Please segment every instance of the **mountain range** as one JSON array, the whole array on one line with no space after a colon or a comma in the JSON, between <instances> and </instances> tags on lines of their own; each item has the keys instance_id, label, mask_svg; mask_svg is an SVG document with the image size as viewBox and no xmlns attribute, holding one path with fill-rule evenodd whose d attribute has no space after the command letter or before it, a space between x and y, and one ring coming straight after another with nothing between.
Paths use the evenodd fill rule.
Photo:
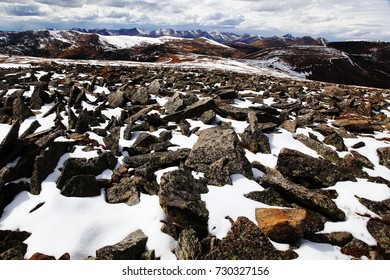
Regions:
<instances>
[{"instance_id":1,"label":"mountain range","mask_svg":"<svg viewBox=\"0 0 390 280\"><path fill-rule=\"evenodd\" d=\"M177 63L182 61L184 56L184 60L192 59L193 55L200 55L215 59L231 59L244 61L249 64L255 64L285 72L294 72L305 78L327 82L385 88L390 88L390 43L384 42L329 42L323 38L316 38L309 36L295 37L290 34L282 36L263 37L251 34L238 35L233 33L215 31L209 32L200 30L190 31L176 31L172 29L159 29L148 31L136 28L113 30L106 29L36 30L13 32L0 31L0 54L19 55L53 58L119 60L147 62L164 62Z\"/></svg>"}]
</instances>

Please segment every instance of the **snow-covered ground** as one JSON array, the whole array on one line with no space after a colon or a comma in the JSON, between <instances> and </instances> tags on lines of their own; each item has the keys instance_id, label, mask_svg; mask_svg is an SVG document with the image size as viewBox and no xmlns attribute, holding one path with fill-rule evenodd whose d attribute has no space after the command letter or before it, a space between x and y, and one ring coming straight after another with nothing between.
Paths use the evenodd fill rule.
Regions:
<instances>
[{"instance_id":1,"label":"snow-covered ground","mask_svg":"<svg viewBox=\"0 0 390 280\"><path fill-rule=\"evenodd\" d=\"M161 259L175 259L172 249L176 247L176 241L160 231L165 215L160 206L158 196L141 195L139 204L131 207L125 204L106 204L103 190L100 196L89 198L62 197L55 183L65 160L69 158L88 158L97 156L96 152L83 152L79 147L75 152L66 154L60 160L55 170L42 184L42 191L38 196L23 191L5 209L0 221L0 229L21 230L33 233L25 242L28 246L26 259L36 252L41 252L58 258L67 251L74 260L95 255L96 250L104 246L118 242L135 230L142 229L148 237L147 249L154 250ZM271 206L245 198L243 195L253 191L260 191L264 188L254 180L250 180L240 175L231 175L232 184L221 187L208 185L209 193L201 195L210 214L208 226L210 233L220 238L225 237L230 228L230 223L224 217L229 216L234 220L240 216L246 216L255 223L255 208ZM357 201L356 196L378 201L390 198L390 190L386 185L369 182L360 178L357 182L340 182L328 189L336 190L339 195L335 202L347 215L346 222L326 222L323 232L348 231L355 237L371 245L376 245L375 241L366 228L368 216L377 216ZM275 167L279 151L285 147L301 151L311 156L320 157L317 153L296 140L293 133L280 129L278 133L266 134L270 141L271 154L245 152L249 162L257 160L270 167ZM376 140L388 136L386 130L382 133L377 132L371 137L362 137L345 139L348 148L360 141L367 145L359 150L360 153L370 159L375 166L374 170L366 170L373 176L380 176L390 180L390 171L381 165L375 150L380 147L390 147L389 142ZM297 251L300 259L349 259L352 257L341 254L339 247L302 240ZM240 62L223 60L211 61L200 61L197 67L212 67L231 71L258 72L259 68ZM43 116L54 104L45 104L36 116L26 119L22 125L20 135L36 119L41 125L38 131L50 128L53 124L55 115ZM189 138L176 131L170 141L182 148L192 148L198 137L193 133ZM215 122L222 121L230 122L237 133L242 133L247 126L247 122L228 119L218 116ZM199 126L201 130L217 125L205 125L201 122L188 119L192 129ZM121 108L102 111L107 117L120 116ZM0 142L4 137L11 126L0 123ZM26 66L37 59L26 58L15 65ZM312 133L320 135L309 128L305 129L301 128L296 132L305 134ZM90 137L103 144L103 138L90 132ZM128 146L135 142L121 139L120 146ZM69 117L62 112L63 124L67 126ZM106 62L100 61L96 64L121 64L122 62ZM29 212L40 203L44 203L38 211ZM174 168L155 172L158 178L165 172ZM254 170L255 178L263 175L260 171ZM124 62L126 66L139 65L139 63ZM236 106L245 106L242 101L236 100ZM111 176L110 170L99 176ZM285 244L274 244L280 248L286 248ZM70 63L64 60L53 60L59 63ZM160 98L159 103L165 103L164 98ZM94 105L88 105L90 110L94 109ZM95 89L104 92L104 87ZM0 64L1 68L10 64ZM28 182L29 178L21 179ZM81 63L91 63L86 60ZM56 141L65 141L60 138Z\"/></svg>"}]
</instances>

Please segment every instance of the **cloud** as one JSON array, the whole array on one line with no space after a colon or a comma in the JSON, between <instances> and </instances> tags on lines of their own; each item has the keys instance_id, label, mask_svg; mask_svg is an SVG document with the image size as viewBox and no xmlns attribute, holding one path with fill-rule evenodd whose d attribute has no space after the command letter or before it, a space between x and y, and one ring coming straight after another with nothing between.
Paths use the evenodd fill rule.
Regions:
<instances>
[{"instance_id":1,"label":"cloud","mask_svg":"<svg viewBox=\"0 0 390 280\"><path fill-rule=\"evenodd\" d=\"M261 35L282 35L286 33L291 33L298 36L302 35L327 36L334 38L350 39L365 38L390 40L390 22L388 18L390 11L390 0L384 0L281 0L277 1L261 0L232 0L228 1L212 0L97 0L94 1L79 0L1 0L0 5L0 30L12 26L16 29L23 29L30 23L34 22L35 26L41 23L40 28L54 26L66 28L73 23L74 27L93 28L97 27L114 28L127 28L131 25L139 27L151 26L160 27L174 27L178 29L194 29L201 28L206 30L217 29L224 31L233 30L237 33L257 33Z\"/></svg>"}]
</instances>

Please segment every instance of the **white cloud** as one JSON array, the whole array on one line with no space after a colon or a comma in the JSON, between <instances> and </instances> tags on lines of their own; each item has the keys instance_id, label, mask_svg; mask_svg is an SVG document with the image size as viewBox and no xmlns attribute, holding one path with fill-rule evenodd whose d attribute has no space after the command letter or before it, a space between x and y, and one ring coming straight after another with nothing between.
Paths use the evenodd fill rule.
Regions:
<instances>
[{"instance_id":1,"label":"white cloud","mask_svg":"<svg viewBox=\"0 0 390 280\"><path fill-rule=\"evenodd\" d=\"M390 1L386 0L281 0L277 1L259 0L233 0L229 1L211 0L118 0L97 0L93 2L85 0L3 0L0 4L0 30L14 25L14 29L22 29L30 22L43 28L51 25L68 27L71 22L82 25L77 27L90 28L98 27L117 28L135 26L143 27L147 26L185 28L193 28L229 30L238 33L252 32L262 35L279 35L286 33L292 33L296 35L307 35L331 37L331 39L356 39L360 38L390 40L390 22L388 18L390 11Z\"/></svg>"}]
</instances>

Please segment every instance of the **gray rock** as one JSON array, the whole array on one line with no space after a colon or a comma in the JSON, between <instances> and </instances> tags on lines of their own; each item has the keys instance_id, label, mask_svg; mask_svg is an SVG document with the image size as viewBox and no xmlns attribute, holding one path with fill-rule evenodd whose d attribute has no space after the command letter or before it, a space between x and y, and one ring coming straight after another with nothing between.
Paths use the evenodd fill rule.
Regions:
<instances>
[{"instance_id":1,"label":"gray rock","mask_svg":"<svg viewBox=\"0 0 390 280\"><path fill-rule=\"evenodd\" d=\"M143 155L138 155L124 158L123 161L127 164L132 168L138 167L143 165L147 163L153 163L153 165L159 168L162 168L170 166L178 165L187 158L190 153L190 149L185 148L183 149L179 149L175 151L158 152L145 154Z\"/></svg>"},{"instance_id":2,"label":"gray rock","mask_svg":"<svg viewBox=\"0 0 390 280\"><path fill-rule=\"evenodd\" d=\"M320 142L310 138L302 134L297 135L297 140L299 141L311 149L312 149L325 159L337 165L342 165L343 163L336 151L335 151L331 148L325 145Z\"/></svg>"},{"instance_id":3,"label":"gray rock","mask_svg":"<svg viewBox=\"0 0 390 280\"><path fill-rule=\"evenodd\" d=\"M287 207L291 207L291 204L286 201L279 193L272 188L269 188L262 191L254 191L244 195L246 198L266 204L272 206Z\"/></svg>"},{"instance_id":4,"label":"gray rock","mask_svg":"<svg viewBox=\"0 0 390 280\"><path fill-rule=\"evenodd\" d=\"M196 260L200 257L201 251L201 245L198 239L196 232L190 227L185 229L179 234L179 236L177 242L177 246L175 249L175 254L178 260Z\"/></svg>"},{"instance_id":5,"label":"gray rock","mask_svg":"<svg viewBox=\"0 0 390 280\"><path fill-rule=\"evenodd\" d=\"M226 166L229 175L234 174L241 174L249 178L253 177L250 163L245 156L245 152L241 142L239 140L237 135L233 129L227 128L216 127L204 130L200 132L199 137L185 163L186 166L198 172L209 173L210 165L224 158L227 159ZM222 185L227 181L222 179L219 183ZM218 166L223 166L223 163Z\"/></svg>"},{"instance_id":6,"label":"gray rock","mask_svg":"<svg viewBox=\"0 0 390 280\"><path fill-rule=\"evenodd\" d=\"M154 145L160 143L161 143L159 138L155 136L144 132L140 134L139 135L136 140L130 148L129 150L129 154L132 155L141 154L145 154L150 152L154 149Z\"/></svg>"},{"instance_id":7,"label":"gray rock","mask_svg":"<svg viewBox=\"0 0 390 280\"><path fill-rule=\"evenodd\" d=\"M347 149L344 143L343 138L338 134L336 132L325 137L323 142L326 144L334 146L337 150L338 151L347 151Z\"/></svg>"},{"instance_id":8,"label":"gray rock","mask_svg":"<svg viewBox=\"0 0 390 280\"><path fill-rule=\"evenodd\" d=\"M109 107L112 108L122 107L125 103L125 97L123 92L119 90L115 91L117 92L111 93L107 96L107 102Z\"/></svg>"},{"instance_id":9,"label":"gray rock","mask_svg":"<svg viewBox=\"0 0 390 280\"><path fill-rule=\"evenodd\" d=\"M131 95L130 99L131 99L132 104L137 105L145 105L149 104L150 100L150 98L147 89L143 88L141 88L139 89Z\"/></svg>"},{"instance_id":10,"label":"gray rock","mask_svg":"<svg viewBox=\"0 0 390 280\"><path fill-rule=\"evenodd\" d=\"M282 258L282 256L271 243L267 237L263 234L257 225L256 225L246 217L239 217L232 226L226 237L216 244L203 258L206 260L277 260Z\"/></svg>"},{"instance_id":11,"label":"gray rock","mask_svg":"<svg viewBox=\"0 0 390 280\"><path fill-rule=\"evenodd\" d=\"M149 85L147 89L149 94L155 95L158 94L161 88L161 85L159 81L157 80L153 80L155 81L152 81L150 85Z\"/></svg>"},{"instance_id":12,"label":"gray rock","mask_svg":"<svg viewBox=\"0 0 390 280\"><path fill-rule=\"evenodd\" d=\"M370 234L374 237L378 244L379 249L378 251L382 254L385 259L390 259L390 225L382 222L381 220L374 219L370 219L367 224L367 228Z\"/></svg>"},{"instance_id":13,"label":"gray rock","mask_svg":"<svg viewBox=\"0 0 390 280\"><path fill-rule=\"evenodd\" d=\"M96 255L97 258L103 260L135 260L140 259L142 254L145 250L146 243L148 238L141 230L137 230L129 235L121 241L113 245L106 246L97 250Z\"/></svg>"},{"instance_id":14,"label":"gray rock","mask_svg":"<svg viewBox=\"0 0 390 280\"><path fill-rule=\"evenodd\" d=\"M190 119L194 119L200 117L204 112L214 108L215 106L214 99L210 98L206 98L204 99L199 101L189 106L184 109L171 114L164 117L164 120L169 121L179 122L180 120L189 118Z\"/></svg>"},{"instance_id":15,"label":"gray rock","mask_svg":"<svg viewBox=\"0 0 390 280\"><path fill-rule=\"evenodd\" d=\"M245 130L241 137L241 141L242 141L244 147L253 153L260 153L271 154L271 151L268 137L264 134L259 124L254 124L256 125L249 125Z\"/></svg>"},{"instance_id":16,"label":"gray rock","mask_svg":"<svg viewBox=\"0 0 390 280\"><path fill-rule=\"evenodd\" d=\"M276 169L280 171L284 175L293 178L297 182L311 188L317 188L333 186L340 181L356 181L356 179L351 175L347 169L340 166L336 166L326 160L319 158L314 158L298 151L284 148L279 153Z\"/></svg>"},{"instance_id":17,"label":"gray rock","mask_svg":"<svg viewBox=\"0 0 390 280\"><path fill-rule=\"evenodd\" d=\"M210 124L215 120L216 116L216 114L214 110L207 110L209 111L205 111L199 118L199 120L200 120L205 124Z\"/></svg>"},{"instance_id":18,"label":"gray rock","mask_svg":"<svg viewBox=\"0 0 390 280\"><path fill-rule=\"evenodd\" d=\"M308 236L305 236L305 238L313 242L322 243L326 243L337 246L342 247L346 245L353 240L353 236L351 233L347 232L333 232L331 233L315 233Z\"/></svg>"},{"instance_id":19,"label":"gray rock","mask_svg":"<svg viewBox=\"0 0 390 280\"><path fill-rule=\"evenodd\" d=\"M24 102L22 99L23 98L16 98L13 103L13 119L22 121L22 122L26 119L30 117L35 116L34 114L28 106Z\"/></svg>"},{"instance_id":20,"label":"gray rock","mask_svg":"<svg viewBox=\"0 0 390 280\"><path fill-rule=\"evenodd\" d=\"M208 233L207 225L208 221L208 215L209 213L206 207L205 202L201 200L200 192L199 191L200 187L198 185L203 183L194 179L189 170L175 170L170 172L164 173L161 178L159 194L160 204L167 216L167 223L173 223L180 228L184 229L190 226L195 230L200 237L205 237Z\"/></svg>"},{"instance_id":21,"label":"gray rock","mask_svg":"<svg viewBox=\"0 0 390 280\"><path fill-rule=\"evenodd\" d=\"M0 146L0 158L1 158L7 153L11 150L12 150L18 139L19 135L20 122L18 121L16 121L11 127L9 131L3 140L1 141ZM1 163L1 159L0 161Z\"/></svg>"},{"instance_id":22,"label":"gray rock","mask_svg":"<svg viewBox=\"0 0 390 280\"><path fill-rule=\"evenodd\" d=\"M35 159L32 175L30 180L31 192L32 194L37 195L41 192L41 183L46 179L48 175L52 173L57 165L60 158L66 153L70 151L74 144L73 142L55 142L50 145L48 149L42 151Z\"/></svg>"},{"instance_id":23,"label":"gray rock","mask_svg":"<svg viewBox=\"0 0 390 280\"><path fill-rule=\"evenodd\" d=\"M361 168L364 167L371 169L374 169L375 166L374 165L368 158L362 155L358 152L354 150L351 150L350 152L354 158L358 163Z\"/></svg>"},{"instance_id":24,"label":"gray rock","mask_svg":"<svg viewBox=\"0 0 390 280\"><path fill-rule=\"evenodd\" d=\"M72 177L64 184L64 185L61 190L61 194L65 196L72 197L88 197L99 196L101 193L98 183L95 176L93 175L77 175Z\"/></svg>"},{"instance_id":25,"label":"gray rock","mask_svg":"<svg viewBox=\"0 0 390 280\"><path fill-rule=\"evenodd\" d=\"M345 218L345 213L339 209L332 199L327 196L317 192L308 189L300 185L294 183L282 177L274 176L266 174L261 179L260 183L265 187L271 187L281 194L282 196L287 198L292 201L302 206L324 215L333 221L343 221Z\"/></svg>"},{"instance_id":26,"label":"gray rock","mask_svg":"<svg viewBox=\"0 0 390 280\"><path fill-rule=\"evenodd\" d=\"M107 136L103 138L104 143L109 150L115 155L119 156L120 155L119 148L120 129L120 128L121 127L114 127L110 130L110 134Z\"/></svg>"},{"instance_id":27,"label":"gray rock","mask_svg":"<svg viewBox=\"0 0 390 280\"><path fill-rule=\"evenodd\" d=\"M170 115L175 113L185 108L185 106L183 98L181 94L176 92L173 96L168 99L164 106L165 110L165 114Z\"/></svg>"},{"instance_id":28,"label":"gray rock","mask_svg":"<svg viewBox=\"0 0 390 280\"><path fill-rule=\"evenodd\" d=\"M90 130L89 121L89 115L87 109L85 109L80 113L75 126L75 131L80 134L82 134Z\"/></svg>"},{"instance_id":29,"label":"gray rock","mask_svg":"<svg viewBox=\"0 0 390 280\"><path fill-rule=\"evenodd\" d=\"M136 185L134 184L132 179L128 178L123 178L119 183L115 183L112 187L108 188L106 194L107 202L110 203L125 203L130 206L137 205L140 201L140 195Z\"/></svg>"},{"instance_id":30,"label":"gray rock","mask_svg":"<svg viewBox=\"0 0 390 280\"><path fill-rule=\"evenodd\" d=\"M377 149L377 153L379 157L379 163L384 166L390 169L390 147L382 147Z\"/></svg>"}]
</instances>

